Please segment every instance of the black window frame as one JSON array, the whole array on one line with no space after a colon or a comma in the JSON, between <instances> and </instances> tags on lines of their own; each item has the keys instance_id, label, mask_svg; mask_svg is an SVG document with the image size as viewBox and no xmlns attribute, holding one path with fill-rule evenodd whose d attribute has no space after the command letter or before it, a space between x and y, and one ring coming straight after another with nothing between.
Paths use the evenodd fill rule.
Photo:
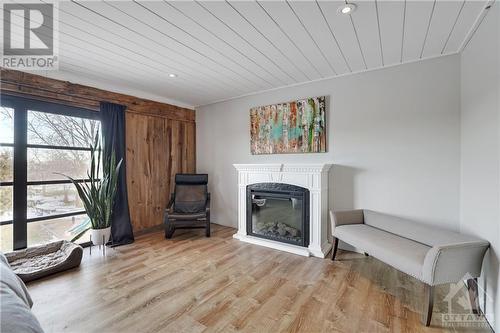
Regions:
<instances>
[{"instance_id":1,"label":"black window frame","mask_svg":"<svg viewBox=\"0 0 500 333\"><path fill-rule=\"evenodd\" d=\"M6 94L2 92L0 95L0 102L1 106L14 109L14 139L13 143L0 143L0 147L13 147L13 177L12 181L4 182L0 182L0 187L7 186L12 186L13 190L13 220L0 221L0 226L11 224L13 225L13 250L23 249L27 247L27 224L30 223L85 214L85 210L30 218L27 217L27 192L28 186L39 185L70 184L71 180L27 181L27 174L28 165L27 156L28 148L60 149L65 150L90 151L90 147L81 147L52 145L30 144L27 142L28 138L28 131L27 127L28 119L28 111L34 111L73 117L91 119L101 121L100 113L93 110L62 104ZM86 242L79 245L87 246L92 243ZM83 182L87 179L78 179L77 181Z\"/></svg>"}]
</instances>

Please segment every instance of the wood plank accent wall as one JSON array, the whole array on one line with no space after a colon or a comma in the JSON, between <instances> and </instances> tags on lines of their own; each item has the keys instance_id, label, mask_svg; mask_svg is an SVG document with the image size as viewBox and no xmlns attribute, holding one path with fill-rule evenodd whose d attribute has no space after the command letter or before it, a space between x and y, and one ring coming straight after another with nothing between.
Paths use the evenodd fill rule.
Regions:
<instances>
[{"instance_id":1,"label":"wood plank accent wall","mask_svg":"<svg viewBox=\"0 0 500 333\"><path fill-rule=\"evenodd\" d=\"M2 68L0 80L2 93L76 106L92 110L99 111L99 101L106 101L126 105L126 145L127 179L130 214L135 233L162 224L163 211L169 200L174 185L173 180L175 174L180 172L195 173L195 157L196 153L195 140L195 114L194 110L148 100L63 81L48 78L36 75Z\"/></svg>"},{"instance_id":2,"label":"wood plank accent wall","mask_svg":"<svg viewBox=\"0 0 500 333\"><path fill-rule=\"evenodd\" d=\"M174 187L174 177L176 173L185 172L195 172L195 123L175 120L165 118L147 117L137 114L127 113L127 154L128 190L129 202L134 203L134 209L130 210L131 218L134 223L134 230L143 230L162 223L164 209L169 200Z\"/></svg>"}]
</instances>

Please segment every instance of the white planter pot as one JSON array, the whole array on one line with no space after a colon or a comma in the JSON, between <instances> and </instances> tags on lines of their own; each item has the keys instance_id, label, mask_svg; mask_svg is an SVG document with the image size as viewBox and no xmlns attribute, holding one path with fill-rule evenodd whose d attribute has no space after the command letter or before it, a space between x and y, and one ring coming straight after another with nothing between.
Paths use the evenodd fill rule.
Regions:
<instances>
[{"instance_id":1,"label":"white planter pot","mask_svg":"<svg viewBox=\"0 0 500 333\"><path fill-rule=\"evenodd\" d=\"M107 227L109 228L101 229L91 229L91 239L93 244L96 245L102 245L108 242L109 239L111 235L111 227Z\"/></svg>"}]
</instances>

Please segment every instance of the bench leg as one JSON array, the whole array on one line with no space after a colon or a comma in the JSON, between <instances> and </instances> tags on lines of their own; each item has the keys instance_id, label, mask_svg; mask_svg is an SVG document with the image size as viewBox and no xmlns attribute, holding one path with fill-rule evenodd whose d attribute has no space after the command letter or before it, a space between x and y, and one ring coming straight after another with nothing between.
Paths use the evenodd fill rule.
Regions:
<instances>
[{"instance_id":1,"label":"bench leg","mask_svg":"<svg viewBox=\"0 0 500 333\"><path fill-rule=\"evenodd\" d=\"M479 298L478 287L477 278L467 279L467 288L469 293L469 297L471 305L472 312L477 315L480 315Z\"/></svg>"},{"instance_id":2,"label":"bench leg","mask_svg":"<svg viewBox=\"0 0 500 333\"><path fill-rule=\"evenodd\" d=\"M434 287L429 285L425 284L425 295L424 304L423 319L423 323L426 327L430 326L433 311L434 291Z\"/></svg>"},{"instance_id":3,"label":"bench leg","mask_svg":"<svg viewBox=\"0 0 500 333\"><path fill-rule=\"evenodd\" d=\"M338 246L338 242L339 242L338 238L334 237L334 242L332 252L332 256L331 260L334 261L336 256Z\"/></svg>"}]
</instances>

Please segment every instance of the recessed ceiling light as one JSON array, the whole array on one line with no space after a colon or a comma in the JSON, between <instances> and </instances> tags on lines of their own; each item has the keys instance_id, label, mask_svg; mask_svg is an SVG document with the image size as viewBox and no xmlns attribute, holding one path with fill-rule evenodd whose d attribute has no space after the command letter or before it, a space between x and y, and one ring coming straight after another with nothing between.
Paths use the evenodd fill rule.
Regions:
<instances>
[{"instance_id":1,"label":"recessed ceiling light","mask_svg":"<svg viewBox=\"0 0 500 333\"><path fill-rule=\"evenodd\" d=\"M177 74L172 74L174 73L167 75L171 78L176 78L177 76Z\"/></svg>"},{"instance_id":2,"label":"recessed ceiling light","mask_svg":"<svg viewBox=\"0 0 500 333\"><path fill-rule=\"evenodd\" d=\"M355 11L357 7L356 6L354 3L347 3L345 4L340 6L337 11L339 14L350 15Z\"/></svg>"}]
</instances>

